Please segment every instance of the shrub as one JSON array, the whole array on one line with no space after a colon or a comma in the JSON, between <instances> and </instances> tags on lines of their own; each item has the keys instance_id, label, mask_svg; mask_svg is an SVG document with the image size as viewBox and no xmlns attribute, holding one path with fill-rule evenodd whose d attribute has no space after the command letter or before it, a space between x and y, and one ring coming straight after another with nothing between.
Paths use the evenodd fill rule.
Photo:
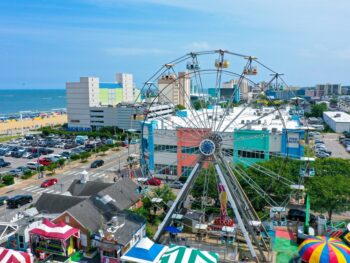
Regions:
<instances>
[{"instance_id":1,"label":"shrub","mask_svg":"<svg viewBox=\"0 0 350 263\"><path fill-rule=\"evenodd\" d=\"M80 155L76 154L73 155L69 158L73 161L80 159Z\"/></svg>"},{"instance_id":2,"label":"shrub","mask_svg":"<svg viewBox=\"0 0 350 263\"><path fill-rule=\"evenodd\" d=\"M6 186L14 184L14 177L10 175L7 175L2 178L3 182L3 184L8 185Z\"/></svg>"},{"instance_id":3,"label":"shrub","mask_svg":"<svg viewBox=\"0 0 350 263\"><path fill-rule=\"evenodd\" d=\"M25 171L22 177L20 178L25 180L31 178L34 174L34 172L32 171Z\"/></svg>"}]
</instances>

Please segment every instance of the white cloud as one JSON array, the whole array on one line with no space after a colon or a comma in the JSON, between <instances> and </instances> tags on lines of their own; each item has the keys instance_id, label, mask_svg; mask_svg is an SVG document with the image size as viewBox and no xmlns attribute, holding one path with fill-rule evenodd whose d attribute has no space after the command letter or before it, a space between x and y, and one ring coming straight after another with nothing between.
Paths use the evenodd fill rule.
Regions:
<instances>
[{"instance_id":1,"label":"white cloud","mask_svg":"<svg viewBox=\"0 0 350 263\"><path fill-rule=\"evenodd\" d=\"M186 50L192 50L190 51L195 50L195 51L202 50L206 50L211 49L211 47L209 43L204 41L195 41L193 42L192 42L186 46L185 47Z\"/></svg>"},{"instance_id":2,"label":"white cloud","mask_svg":"<svg viewBox=\"0 0 350 263\"><path fill-rule=\"evenodd\" d=\"M149 48L129 47L110 47L108 48L103 48L102 51L107 54L109 55L118 56L122 56L126 55L128 56L147 55L160 55L169 54L173 53L170 50L157 48Z\"/></svg>"}]
</instances>

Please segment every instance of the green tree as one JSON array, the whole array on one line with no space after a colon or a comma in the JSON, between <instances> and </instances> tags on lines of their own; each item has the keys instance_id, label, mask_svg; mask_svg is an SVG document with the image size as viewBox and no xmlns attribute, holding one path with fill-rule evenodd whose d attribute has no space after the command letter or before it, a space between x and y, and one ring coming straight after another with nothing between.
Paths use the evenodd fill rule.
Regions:
<instances>
[{"instance_id":1,"label":"green tree","mask_svg":"<svg viewBox=\"0 0 350 263\"><path fill-rule=\"evenodd\" d=\"M80 154L80 158L82 162L86 162L87 160L91 155L91 153L89 152L84 152Z\"/></svg>"},{"instance_id":2,"label":"green tree","mask_svg":"<svg viewBox=\"0 0 350 263\"><path fill-rule=\"evenodd\" d=\"M186 108L186 107L180 104L179 104L175 106L175 110L177 111L181 110L185 110Z\"/></svg>"},{"instance_id":3,"label":"green tree","mask_svg":"<svg viewBox=\"0 0 350 263\"><path fill-rule=\"evenodd\" d=\"M162 198L164 203L166 204L168 201L175 200L176 197L171 188L167 185L162 185L164 186L154 189L154 193L155 197L159 197Z\"/></svg>"},{"instance_id":4,"label":"green tree","mask_svg":"<svg viewBox=\"0 0 350 263\"><path fill-rule=\"evenodd\" d=\"M326 104L324 103L320 103L322 104L316 104L311 106L311 117L323 117L323 112L328 110L326 109L328 109Z\"/></svg>"},{"instance_id":5,"label":"green tree","mask_svg":"<svg viewBox=\"0 0 350 263\"><path fill-rule=\"evenodd\" d=\"M206 184L208 184L208 188L207 186L208 192L208 197L215 199L219 198L218 197L218 179L216 174L215 167L212 165L207 168L203 168L200 172L194 183L191 193L195 198L199 198L203 196L203 190Z\"/></svg>"},{"instance_id":6,"label":"green tree","mask_svg":"<svg viewBox=\"0 0 350 263\"><path fill-rule=\"evenodd\" d=\"M50 173L55 174L55 170L57 169L57 164L55 163L51 163L51 164L47 166L47 169Z\"/></svg>"},{"instance_id":7,"label":"green tree","mask_svg":"<svg viewBox=\"0 0 350 263\"><path fill-rule=\"evenodd\" d=\"M337 175L331 175L321 176L309 181L307 185L307 191L310 195L311 207L312 210L323 213L326 212L328 213L328 219L331 220L334 212L341 212L348 211L350 207L350 177L339 174Z\"/></svg>"},{"instance_id":8,"label":"green tree","mask_svg":"<svg viewBox=\"0 0 350 263\"><path fill-rule=\"evenodd\" d=\"M9 185L15 184L14 183L14 177L10 175L6 175L2 178L3 184L4 184L8 186Z\"/></svg>"},{"instance_id":9,"label":"green tree","mask_svg":"<svg viewBox=\"0 0 350 263\"><path fill-rule=\"evenodd\" d=\"M59 159L58 162L58 166L61 168L65 165L66 161L65 159Z\"/></svg>"},{"instance_id":10,"label":"green tree","mask_svg":"<svg viewBox=\"0 0 350 263\"><path fill-rule=\"evenodd\" d=\"M193 102L193 106L195 110L199 110L207 107L208 105L208 103L203 100L197 100Z\"/></svg>"}]
</instances>

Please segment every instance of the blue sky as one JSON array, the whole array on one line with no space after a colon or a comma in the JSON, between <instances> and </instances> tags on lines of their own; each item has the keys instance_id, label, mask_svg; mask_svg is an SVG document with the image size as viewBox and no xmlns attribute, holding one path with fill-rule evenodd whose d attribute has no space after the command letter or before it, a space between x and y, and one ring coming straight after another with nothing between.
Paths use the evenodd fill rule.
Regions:
<instances>
[{"instance_id":1,"label":"blue sky","mask_svg":"<svg viewBox=\"0 0 350 263\"><path fill-rule=\"evenodd\" d=\"M0 0L0 89L11 88L64 88L67 81L76 81L81 76L98 76L105 81L114 81L114 72L129 72L134 74L138 86L164 63L191 51L207 50L223 48L241 53L254 55L277 71L285 73L285 78L289 84L305 86L326 82L350 84L349 70L350 66L350 1L346 0L331 1L327 0L296 0L292 1L274 0L247 0L243 1L229 0L180 0L174 1L158 0Z\"/></svg>"}]
</instances>

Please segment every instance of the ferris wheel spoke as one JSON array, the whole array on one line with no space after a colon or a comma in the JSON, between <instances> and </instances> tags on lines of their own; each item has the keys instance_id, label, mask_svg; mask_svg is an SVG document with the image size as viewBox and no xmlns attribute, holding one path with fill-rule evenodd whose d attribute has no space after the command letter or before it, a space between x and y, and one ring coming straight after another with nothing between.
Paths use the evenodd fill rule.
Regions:
<instances>
[{"instance_id":1,"label":"ferris wheel spoke","mask_svg":"<svg viewBox=\"0 0 350 263\"><path fill-rule=\"evenodd\" d=\"M224 55L225 53L221 50L217 53L219 53L219 57L216 61L215 64L217 68L216 74L215 89L216 97L216 101L213 110L212 119L212 123L211 127L214 132L216 130L215 123L216 125L218 106L220 98L220 92L222 76L222 71L225 64L224 65L225 59ZM227 64L226 68L228 66Z\"/></svg>"},{"instance_id":2,"label":"ferris wheel spoke","mask_svg":"<svg viewBox=\"0 0 350 263\"><path fill-rule=\"evenodd\" d=\"M195 85L200 87L199 93L200 91L199 98L201 93L202 98L198 100L200 101L199 102L201 107L202 112L204 113L204 108L205 110L205 116L203 116L203 119L207 128L209 128L210 127L209 120L207 105L206 99L204 96L205 92L203 86L202 78L199 69L200 66L197 55L192 55L192 61L194 65L198 65L197 66L196 68L195 66L193 71L196 83L197 84ZM204 106L203 104L204 102Z\"/></svg>"},{"instance_id":3,"label":"ferris wheel spoke","mask_svg":"<svg viewBox=\"0 0 350 263\"><path fill-rule=\"evenodd\" d=\"M229 101L228 101L224 111L223 117L222 117L216 130L216 131L220 131L220 129L226 118L226 117L229 113L229 109L232 105L232 101L233 101L237 93L240 89L242 82L245 78L245 70L249 67L251 66L251 60L248 60L242 72L242 73L239 78L237 86L232 95Z\"/></svg>"},{"instance_id":4,"label":"ferris wheel spoke","mask_svg":"<svg viewBox=\"0 0 350 263\"><path fill-rule=\"evenodd\" d=\"M261 197L265 199L266 202L271 206L279 206L279 204L272 199L268 193L267 193L253 180L241 167L237 166L236 167L232 167L232 168L236 173L237 174Z\"/></svg>"},{"instance_id":5,"label":"ferris wheel spoke","mask_svg":"<svg viewBox=\"0 0 350 263\"><path fill-rule=\"evenodd\" d=\"M244 107L243 107L239 113L229 122L221 132L224 132L236 121L247 108L246 106Z\"/></svg>"}]
</instances>

